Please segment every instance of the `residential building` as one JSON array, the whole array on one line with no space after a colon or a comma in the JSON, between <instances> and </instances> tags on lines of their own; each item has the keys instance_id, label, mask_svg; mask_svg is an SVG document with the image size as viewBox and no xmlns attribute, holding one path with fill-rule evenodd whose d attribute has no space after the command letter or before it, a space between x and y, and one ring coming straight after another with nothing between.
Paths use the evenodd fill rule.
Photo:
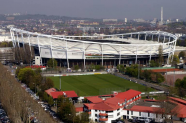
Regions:
<instances>
[{"instance_id":1,"label":"residential building","mask_svg":"<svg viewBox=\"0 0 186 123\"><path fill-rule=\"evenodd\" d=\"M103 22L117 22L117 19L103 19Z\"/></svg>"},{"instance_id":2,"label":"residential building","mask_svg":"<svg viewBox=\"0 0 186 123\"><path fill-rule=\"evenodd\" d=\"M96 122L112 123L114 121L122 119L137 119L135 118L142 120L146 122L151 122L149 121L153 120L156 122L163 122L166 116L167 119L180 120L184 122L186 122L186 101L177 98L171 97L168 98L168 100L164 100L163 102L166 101L166 102L171 104L170 113L166 114L167 110L164 106L163 108L162 105L162 101L156 100L147 99L143 100L141 98L141 92L134 90L131 89L125 92L119 92L121 93L114 92L114 94L108 95L95 96L89 97L85 97L87 101L84 104L83 109L78 107L77 111L82 112L82 109L84 112L88 112L89 116L90 119Z\"/></svg>"},{"instance_id":3,"label":"residential building","mask_svg":"<svg viewBox=\"0 0 186 123\"><path fill-rule=\"evenodd\" d=\"M90 102L84 104L84 111L89 113L90 115L90 119L96 122L101 122L110 123L114 120L118 119L123 118L124 115L127 116L127 110L123 110L125 109L130 105L134 103L140 99L141 97L141 92L137 91L131 89L125 92L117 93L112 94L114 95L104 95L100 97L94 96L96 97L89 97L85 98Z\"/></svg>"}]
</instances>

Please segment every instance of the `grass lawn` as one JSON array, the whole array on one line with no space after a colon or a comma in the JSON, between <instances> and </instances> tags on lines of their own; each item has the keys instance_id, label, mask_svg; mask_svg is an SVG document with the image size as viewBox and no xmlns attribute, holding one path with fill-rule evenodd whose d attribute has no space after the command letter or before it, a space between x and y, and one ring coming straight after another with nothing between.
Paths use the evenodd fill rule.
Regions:
<instances>
[{"instance_id":1,"label":"grass lawn","mask_svg":"<svg viewBox=\"0 0 186 123\"><path fill-rule=\"evenodd\" d=\"M142 91L142 92L153 91L154 89L138 84L135 83L113 75L107 74L101 74L99 75L89 75L71 76L65 76L61 77L61 87L62 91L73 90L80 96L89 96L96 95L111 94L113 90L114 91L126 91L126 89L132 89ZM60 89L60 77L50 77L54 82L55 88Z\"/></svg>"}]
</instances>

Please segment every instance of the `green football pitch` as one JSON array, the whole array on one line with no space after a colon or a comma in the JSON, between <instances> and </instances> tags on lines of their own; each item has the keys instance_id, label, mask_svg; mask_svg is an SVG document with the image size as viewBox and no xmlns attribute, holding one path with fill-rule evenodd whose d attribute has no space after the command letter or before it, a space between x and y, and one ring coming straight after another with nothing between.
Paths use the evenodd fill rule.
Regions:
<instances>
[{"instance_id":1,"label":"green football pitch","mask_svg":"<svg viewBox=\"0 0 186 123\"><path fill-rule=\"evenodd\" d=\"M154 89L138 84L135 83L113 75L107 74L101 74L99 75L89 75L71 76L62 76L61 79L61 89L62 91L73 90L80 96L87 96L100 95L111 94L113 90L114 91L117 91L122 92L127 90L128 89L132 89L137 90L143 92L154 91ZM55 88L60 89L60 77L50 77L54 82Z\"/></svg>"}]
</instances>

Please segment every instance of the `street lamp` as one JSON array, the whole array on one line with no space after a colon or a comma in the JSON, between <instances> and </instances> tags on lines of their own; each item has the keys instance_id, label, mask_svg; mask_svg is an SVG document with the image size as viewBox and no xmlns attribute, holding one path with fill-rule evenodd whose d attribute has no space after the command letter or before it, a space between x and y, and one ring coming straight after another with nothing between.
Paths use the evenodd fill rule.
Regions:
<instances>
[{"instance_id":1,"label":"street lamp","mask_svg":"<svg viewBox=\"0 0 186 123\"><path fill-rule=\"evenodd\" d=\"M60 77L60 91L61 89L61 75Z\"/></svg>"},{"instance_id":2,"label":"street lamp","mask_svg":"<svg viewBox=\"0 0 186 123\"><path fill-rule=\"evenodd\" d=\"M138 70L138 80L139 78L139 73L140 65L140 61L139 59Z\"/></svg>"}]
</instances>

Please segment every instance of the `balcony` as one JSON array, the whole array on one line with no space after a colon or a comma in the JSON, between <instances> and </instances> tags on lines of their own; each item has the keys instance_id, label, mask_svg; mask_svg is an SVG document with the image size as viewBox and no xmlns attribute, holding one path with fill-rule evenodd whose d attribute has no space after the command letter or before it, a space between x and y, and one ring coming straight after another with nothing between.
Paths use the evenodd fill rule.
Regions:
<instances>
[{"instance_id":1,"label":"balcony","mask_svg":"<svg viewBox=\"0 0 186 123\"><path fill-rule=\"evenodd\" d=\"M99 113L100 116L108 116L108 114L106 113Z\"/></svg>"},{"instance_id":2,"label":"balcony","mask_svg":"<svg viewBox=\"0 0 186 123\"><path fill-rule=\"evenodd\" d=\"M108 121L108 118L100 118L99 121Z\"/></svg>"}]
</instances>

